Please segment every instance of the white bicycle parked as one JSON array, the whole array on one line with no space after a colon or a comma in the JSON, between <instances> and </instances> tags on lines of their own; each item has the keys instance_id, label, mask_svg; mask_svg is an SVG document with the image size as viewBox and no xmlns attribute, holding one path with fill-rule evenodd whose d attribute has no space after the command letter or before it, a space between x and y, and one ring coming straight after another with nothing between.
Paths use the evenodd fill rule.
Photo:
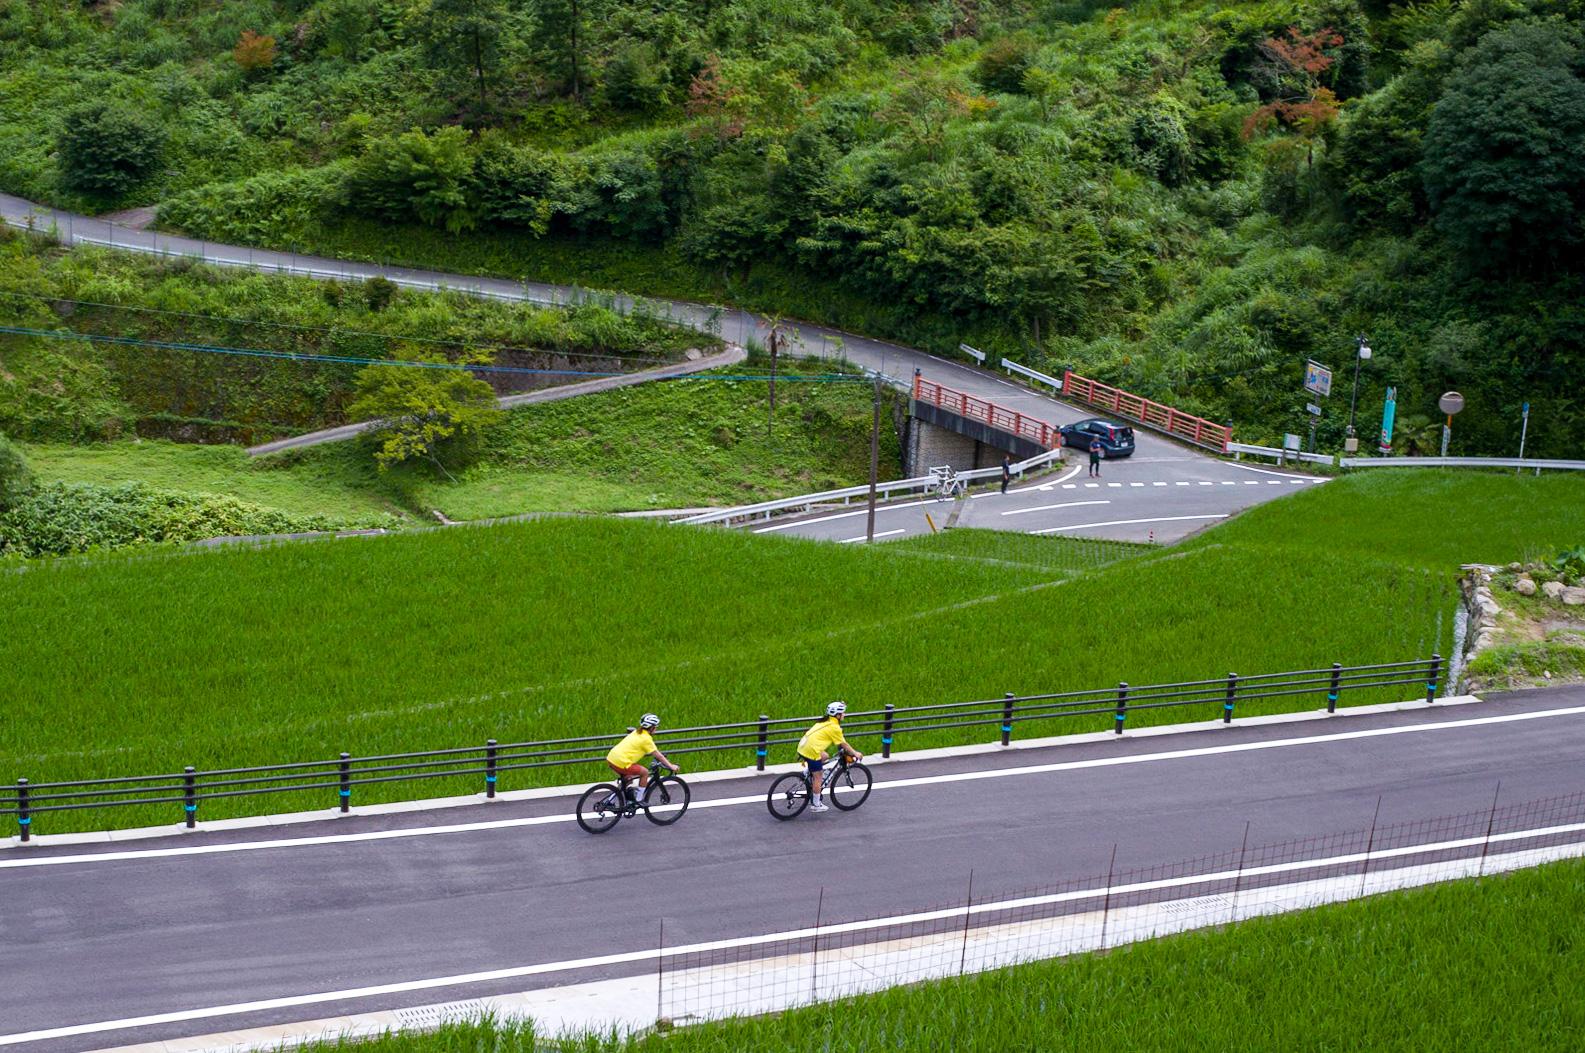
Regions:
<instances>
[{"instance_id":1,"label":"white bicycle parked","mask_svg":"<svg viewBox=\"0 0 1585 1053\"><path fill-rule=\"evenodd\" d=\"M961 477L950 464L928 468L932 480L925 488L926 493L933 493L937 500L947 500L963 495L967 488L967 481Z\"/></svg>"}]
</instances>

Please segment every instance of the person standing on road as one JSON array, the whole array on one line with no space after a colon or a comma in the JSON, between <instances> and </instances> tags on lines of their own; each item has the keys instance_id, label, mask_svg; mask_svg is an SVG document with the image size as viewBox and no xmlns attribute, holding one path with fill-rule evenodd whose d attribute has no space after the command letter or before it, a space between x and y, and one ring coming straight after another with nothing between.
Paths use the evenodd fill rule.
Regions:
<instances>
[{"instance_id":1,"label":"person standing on road","mask_svg":"<svg viewBox=\"0 0 1585 1053\"><path fill-rule=\"evenodd\" d=\"M674 772L678 771L678 766L670 762L659 750L652 736L652 731L658 727L660 720L656 714L647 713L642 716L638 729L633 729L609 751L606 759L609 767L618 775L624 790L630 793L634 800L642 801L648 787L649 773L641 762L646 756L653 755L662 764ZM637 788L630 787L628 779L637 779Z\"/></svg>"},{"instance_id":2,"label":"person standing on road","mask_svg":"<svg viewBox=\"0 0 1585 1053\"><path fill-rule=\"evenodd\" d=\"M1006 495L1011 478L1011 465L1010 456L1004 455L1001 467L1001 485L1000 492Z\"/></svg>"},{"instance_id":3,"label":"person standing on road","mask_svg":"<svg viewBox=\"0 0 1585 1053\"><path fill-rule=\"evenodd\" d=\"M815 723L803 736L797 746L799 757L806 765L811 778L811 790L810 807L812 811L824 811L828 808L821 799L823 784L823 767L829 749L835 746L854 760L862 760L863 755L854 750L847 744L840 725L846 709L845 701L837 700L827 705L825 718Z\"/></svg>"},{"instance_id":4,"label":"person standing on road","mask_svg":"<svg viewBox=\"0 0 1585 1053\"><path fill-rule=\"evenodd\" d=\"M1089 478L1100 478L1100 465L1104 449L1099 438L1093 438L1089 448Z\"/></svg>"}]
</instances>

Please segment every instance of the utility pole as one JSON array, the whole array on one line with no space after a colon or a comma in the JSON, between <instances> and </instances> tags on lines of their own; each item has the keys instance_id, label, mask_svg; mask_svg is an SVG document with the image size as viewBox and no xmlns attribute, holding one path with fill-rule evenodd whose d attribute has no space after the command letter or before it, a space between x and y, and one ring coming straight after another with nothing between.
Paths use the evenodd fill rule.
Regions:
<instances>
[{"instance_id":1,"label":"utility pole","mask_svg":"<svg viewBox=\"0 0 1585 1053\"><path fill-rule=\"evenodd\" d=\"M870 460L866 544L872 543L874 537L878 468L878 453L882 403L882 381L878 375L874 378L872 430L870 440Z\"/></svg>"}]
</instances>

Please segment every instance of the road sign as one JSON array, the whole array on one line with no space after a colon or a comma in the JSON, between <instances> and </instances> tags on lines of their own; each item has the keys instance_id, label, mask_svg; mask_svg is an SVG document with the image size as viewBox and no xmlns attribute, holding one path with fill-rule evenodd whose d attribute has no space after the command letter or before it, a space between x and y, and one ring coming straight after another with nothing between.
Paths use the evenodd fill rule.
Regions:
<instances>
[{"instance_id":1,"label":"road sign","mask_svg":"<svg viewBox=\"0 0 1585 1053\"><path fill-rule=\"evenodd\" d=\"M1307 403L1306 410L1310 415L1319 416L1322 414L1322 410L1320 406L1312 403Z\"/></svg>"},{"instance_id":2,"label":"road sign","mask_svg":"<svg viewBox=\"0 0 1585 1053\"><path fill-rule=\"evenodd\" d=\"M1283 448L1288 451L1300 451L1302 442L1300 435L1289 433L1285 433L1283 440Z\"/></svg>"},{"instance_id":3,"label":"road sign","mask_svg":"<svg viewBox=\"0 0 1585 1053\"><path fill-rule=\"evenodd\" d=\"M1395 419L1395 387L1388 387L1385 398L1379 444L1379 449L1383 454L1390 453Z\"/></svg>"},{"instance_id":4,"label":"road sign","mask_svg":"<svg viewBox=\"0 0 1585 1053\"><path fill-rule=\"evenodd\" d=\"M1439 409L1444 413L1450 416L1455 415L1463 409L1465 404L1464 396L1457 392L1447 392L1440 397L1438 403Z\"/></svg>"},{"instance_id":5,"label":"road sign","mask_svg":"<svg viewBox=\"0 0 1585 1053\"><path fill-rule=\"evenodd\" d=\"M961 351L974 358L983 365L986 357L985 353L970 346L965 343L960 343L959 347Z\"/></svg>"},{"instance_id":6,"label":"road sign","mask_svg":"<svg viewBox=\"0 0 1585 1053\"><path fill-rule=\"evenodd\" d=\"M1330 369L1312 360L1307 361L1304 383L1304 388L1324 397L1329 396L1332 380L1332 373Z\"/></svg>"}]
</instances>

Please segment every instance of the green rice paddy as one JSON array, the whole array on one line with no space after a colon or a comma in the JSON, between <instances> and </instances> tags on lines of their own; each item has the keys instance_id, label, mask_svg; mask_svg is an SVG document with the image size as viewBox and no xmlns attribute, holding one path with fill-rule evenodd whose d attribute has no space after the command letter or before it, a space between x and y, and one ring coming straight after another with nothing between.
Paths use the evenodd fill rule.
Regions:
<instances>
[{"instance_id":1,"label":"green rice paddy","mask_svg":"<svg viewBox=\"0 0 1585 1053\"><path fill-rule=\"evenodd\" d=\"M1010 537L1002 560L986 538L910 543L914 550L973 548L974 559L910 558L902 547L862 548L640 522L566 518L396 536L36 564L0 574L0 778L36 782L304 760L588 734L617 734L643 710L658 710L671 726L810 714L832 696L861 709L1104 687L1424 657L1450 645L1458 561L1501 561L1578 542L1585 479L1410 473L1345 479L1259 508L1188 543L1082 569L1031 553L1028 537ZM179 808L40 815L35 832L175 821ZM333 801L287 795L205 803L203 817L326 806ZM473 779L359 789L359 801L478 790ZM575 781L598 773L559 768L504 774L500 788ZM898 736L897 749L994 737L991 727ZM1019 726L1019 735L1100 730L1102 716ZM1211 717L1209 708L1138 711L1130 725ZM1073 611L1104 612L1103 632L1076 629ZM689 758L689 767L750 762L743 754ZM1318 699L1271 701L1306 709Z\"/></svg>"}]
</instances>

